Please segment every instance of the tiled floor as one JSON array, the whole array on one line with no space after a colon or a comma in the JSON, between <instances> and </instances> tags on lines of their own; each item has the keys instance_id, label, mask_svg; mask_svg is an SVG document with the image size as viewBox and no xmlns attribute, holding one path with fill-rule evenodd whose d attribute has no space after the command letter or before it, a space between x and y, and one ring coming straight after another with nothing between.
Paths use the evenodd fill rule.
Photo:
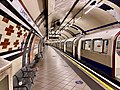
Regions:
<instances>
[{"instance_id":1,"label":"tiled floor","mask_svg":"<svg viewBox=\"0 0 120 90\"><path fill-rule=\"evenodd\" d=\"M62 56L59 56L54 49L48 46L45 47L44 57L37 65L38 69L37 76L36 75L34 82L35 80L33 87L32 85L32 90L91 90L86 84L72 69L61 57ZM76 84L76 81L80 81L78 80L83 81L79 84Z\"/></svg>"}]
</instances>

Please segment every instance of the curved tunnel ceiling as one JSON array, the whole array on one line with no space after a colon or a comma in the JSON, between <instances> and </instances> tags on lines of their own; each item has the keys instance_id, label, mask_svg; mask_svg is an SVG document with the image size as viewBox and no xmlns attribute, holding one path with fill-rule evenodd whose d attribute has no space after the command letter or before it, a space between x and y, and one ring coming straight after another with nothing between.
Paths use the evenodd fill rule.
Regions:
<instances>
[{"instance_id":1,"label":"curved tunnel ceiling","mask_svg":"<svg viewBox=\"0 0 120 90\"><path fill-rule=\"evenodd\" d=\"M38 23L39 27L40 30L45 37L47 30L49 30L50 35L51 33L57 35L55 34L62 34L60 36L61 38L64 36L65 39L66 37L66 35L70 38L71 37L73 37L79 34L82 34L84 30L87 34L94 32L93 30L96 29L98 29L94 31L104 30L103 26L104 27L112 25L119 27L120 26L116 24L119 24L120 20L120 0L31 0L30 4L28 1L29 0L23 0L23 2L25 6L34 20L36 20L45 9L46 8L45 3L45 2L49 3L47 4L48 14L48 29L46 29L46 22L44 18L45 12L43 15L42 19L39 19L37 25ZM59 21L61 25L61 23L70 10L71 10L70 14L67 17L60 27L58 26L60 25L56 25L56 22ZM79 10L81 12L79 13L74 18L74 16ZM73 23L79 27L80 28L78 28L74 26L73 27ZM71 9L71 7L73 7L72 11ZM78 2L76 5L75 2ZM93 1L92 2L92 3L89 2ZM75 7L73 6L74 4L75 6ZM62 31L65 30L65 32ZM30 8L33 7L32 9ZM99 28L102 27L101 29ZM66 34L64 35L62 35L63 34ZM67 32L66 30L67 28ZM73 34L74 32L74 36ZM52 36L54 36L53 34ZM37 12L34 12L35 11ZM70 25L67 25L68 24Z\"/></svg>"},{"instance_id":2,"label":"curved tunnel ceiling","mask_svg":"<svg viewBox=\"0 0 120 90\"><path fill-rule=\"evenodd\" d=\"M116 13L120 14L120 12L119 3L117 6L115 2L112 2L115 0L109 0L111 1L105 0L101 0L102 2L100 4L96 5L96 7L91 10L90 9L95 5L91 5L86 8L82 10L81 11L73 20L72 20L70 19L74 17L74 15L86 4L83 2L79 2L68 16L67 18L61 26L57 32L58 32L61 33L61 35L61 36L67 37L65 36L66 35L69 37L69 39L72 35L74 37L77 33L81 33L81 30L75 30L75 28L71 28L71 27L67 25L66 24L70 21L71 20L70 24L71 23L73 23L78 26L85 31L91 30L91 29L95 28L109 24L111 25L111 23L119 22L119 16L117 19L115 15L114 17L110 11L116 12ZM67 5L68 4L61 2L63 3L56 8L54 12L49 15L49 30L51 27L51 22L53 22L60 19L60 23L61 22L70 9L75 1L75 0L73 1ZM60 30L64 30L65 29L65 31L66 31L66 27L68 28L67 29L67 33L65 32L64 31L64 35L62 35L63 33L62 31L62 33L60 31ZM56 31L59 26L57 26L57 28L51 31ZM81 1L86 1L86 2L90 0L83 0ZM90 10L90 12L86 13L86 12ZM87 32L87 34L90 33L92 32ZM65 28L64 28L63 27L66 25L67 26L65 27ZM98 1L100 0L95 0ZM59 10L58 8L59 6ZM74 36L73 34L74 32ZM71 4L71 7L70 6Z\"/></svg>"}]
</instances>

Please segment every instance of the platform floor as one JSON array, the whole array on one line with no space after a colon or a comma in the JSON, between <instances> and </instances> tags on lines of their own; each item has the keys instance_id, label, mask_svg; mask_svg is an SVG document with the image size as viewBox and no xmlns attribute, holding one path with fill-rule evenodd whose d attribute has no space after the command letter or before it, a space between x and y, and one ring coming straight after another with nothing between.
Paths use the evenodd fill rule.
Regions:
<instances>
[{"instance_id":1,"label":"platform floor","mask_svg":"<svg viewBox=\"0 0 120 90\"><path fill-rule=\"evenodd\" d=\"M45 48L44 55L42 60L40 60L40 61L36 66L38 69L37 76L35 77L34 84L32 87L32 90L91 90L89 86L81 79L63 59L54 49L48 46L46 47ZM77 80L77 84L76 82Z\"/></svg>"}]
</instances>

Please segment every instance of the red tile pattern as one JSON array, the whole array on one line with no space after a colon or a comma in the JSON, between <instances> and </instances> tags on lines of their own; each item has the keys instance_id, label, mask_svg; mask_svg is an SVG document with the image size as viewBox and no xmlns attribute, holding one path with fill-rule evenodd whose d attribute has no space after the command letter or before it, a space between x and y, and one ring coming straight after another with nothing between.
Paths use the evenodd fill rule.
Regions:
<instances>
[{"instance_id":1,"label":"red tile pattern","mask_svg":"<svg viewBox=\"0 0 120 90\"><path fill-rule=\"evenodd\" d=\"M24 36L24 38L27 37L27 33L25 33Z\"/></svg>"},{"instance_id":2,"label":"red tile pattern","mask_svg":"<svg viewBox=\"0 0 120 90\"><path fill-rule=\"evenodd\" d=\"M26 32L25 28L24 31L25 32Z\"/></svg>"},{"instance_id":3,"label":"red tile pattern","mask_svg":"<svg viewBox=\"0 0 120 90\"><path fill-rule=\"evenodd\" d=\"M2 47L2 49L6 49L8 45L10 45L9 39L4 39L4 42L0 42L2 43L0 44Z\"/></svg>"},{"instance_id":4,"label":"red tile pattern","mask_svg":"<svg viewBox=\"0 0 120 90\"><path fill-rule=\"evenodd\" d=\"M18 34L17 37L20 37L22 34L22 30L20 30L20 31L16 33Z\"/></svg>"},{"instance_id":5,"label":"red tile pattern","mask_svg":"<svg viewBox=\"0 0 120 90\"><path fill-rule=\"evenodd\" d=\"M11 33L14 33L14 29L13 31L14 26L10 25L9 28L6 27L5 31L7 31L6 34L7 35L11 36Z\"/></svg>"},{"instance_id":6,"label":"red tile pattern","mask_svg":"<svg viewBox=\"0 0 120 90\"><path fill-rule=\"evenodd\" d=\"M26 39L28 32L28 31L24 29L24 28L8 19L1 15L0 16L0 33L2 36L0 42L1 40L0 45L0 53L3 52L14 50L23 48L22 47L22 45L23 47L26 41ZM24 43L21 42L25 41L24 42Z\"/></svg>"},{"instance_id":7,"label":"red tile pattern","mask_svg":"<svg viewBox=\"0 0 120 90\"><path fill-rule=\"evenodd\" d=\"M8 23L9 22L9 18L8 20L5 16L2 20L3 22Z\"/></svg>"},{"instance_id":8,"label":"red tile pattern","mask_svg":"<svg viewBox=\"0 0 120 90\"><path fill-rule=\"evenodd\" d=\"M19 31L21 29L19 25L16 26L16 28L18 28Z\"/></svg>"},{"instance_id":9,"label":"red tile pattern","mask_svg":"<svg viewBox=\"0 0 120 90\"><path fill-rule=\"evenodd\" d=\"M12 48L9 48L8 51L12 51Z\"/></svg>"},{"instance_id":10,"label":"red tile pattern","mask_svg":"<svg viewBox=\"0 0 120 90\"><path fill-rule=\"evenodd\" d=\"M14 47L18 47L16 46L19 45L19 40L17 40L13 43Z\"/></svg>"}]
</instances>

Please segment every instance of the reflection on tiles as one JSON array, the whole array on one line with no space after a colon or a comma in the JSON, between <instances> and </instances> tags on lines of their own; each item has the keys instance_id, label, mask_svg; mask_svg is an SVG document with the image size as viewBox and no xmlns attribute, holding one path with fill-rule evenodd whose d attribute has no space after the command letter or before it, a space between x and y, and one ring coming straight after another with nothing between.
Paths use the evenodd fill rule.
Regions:
<instances>
[{"instance_id":1,"label":"reflection on tiles","mask_svg":"<svg viewBox=\"0 0 120 90\"><path fill-rule=\"evenodd\" d=\"M78 80L82 80L81 79L67 63L63 60L61 56L54 51L55 50L48 46L45 47L44 58L35 66L38 67L37 77L36 75L35 80L35 82L33 86L32 85L32 90L91 90L82 79L83 83L84 84L78 84L74 83Z\"/></svg>"}]
</instances>

